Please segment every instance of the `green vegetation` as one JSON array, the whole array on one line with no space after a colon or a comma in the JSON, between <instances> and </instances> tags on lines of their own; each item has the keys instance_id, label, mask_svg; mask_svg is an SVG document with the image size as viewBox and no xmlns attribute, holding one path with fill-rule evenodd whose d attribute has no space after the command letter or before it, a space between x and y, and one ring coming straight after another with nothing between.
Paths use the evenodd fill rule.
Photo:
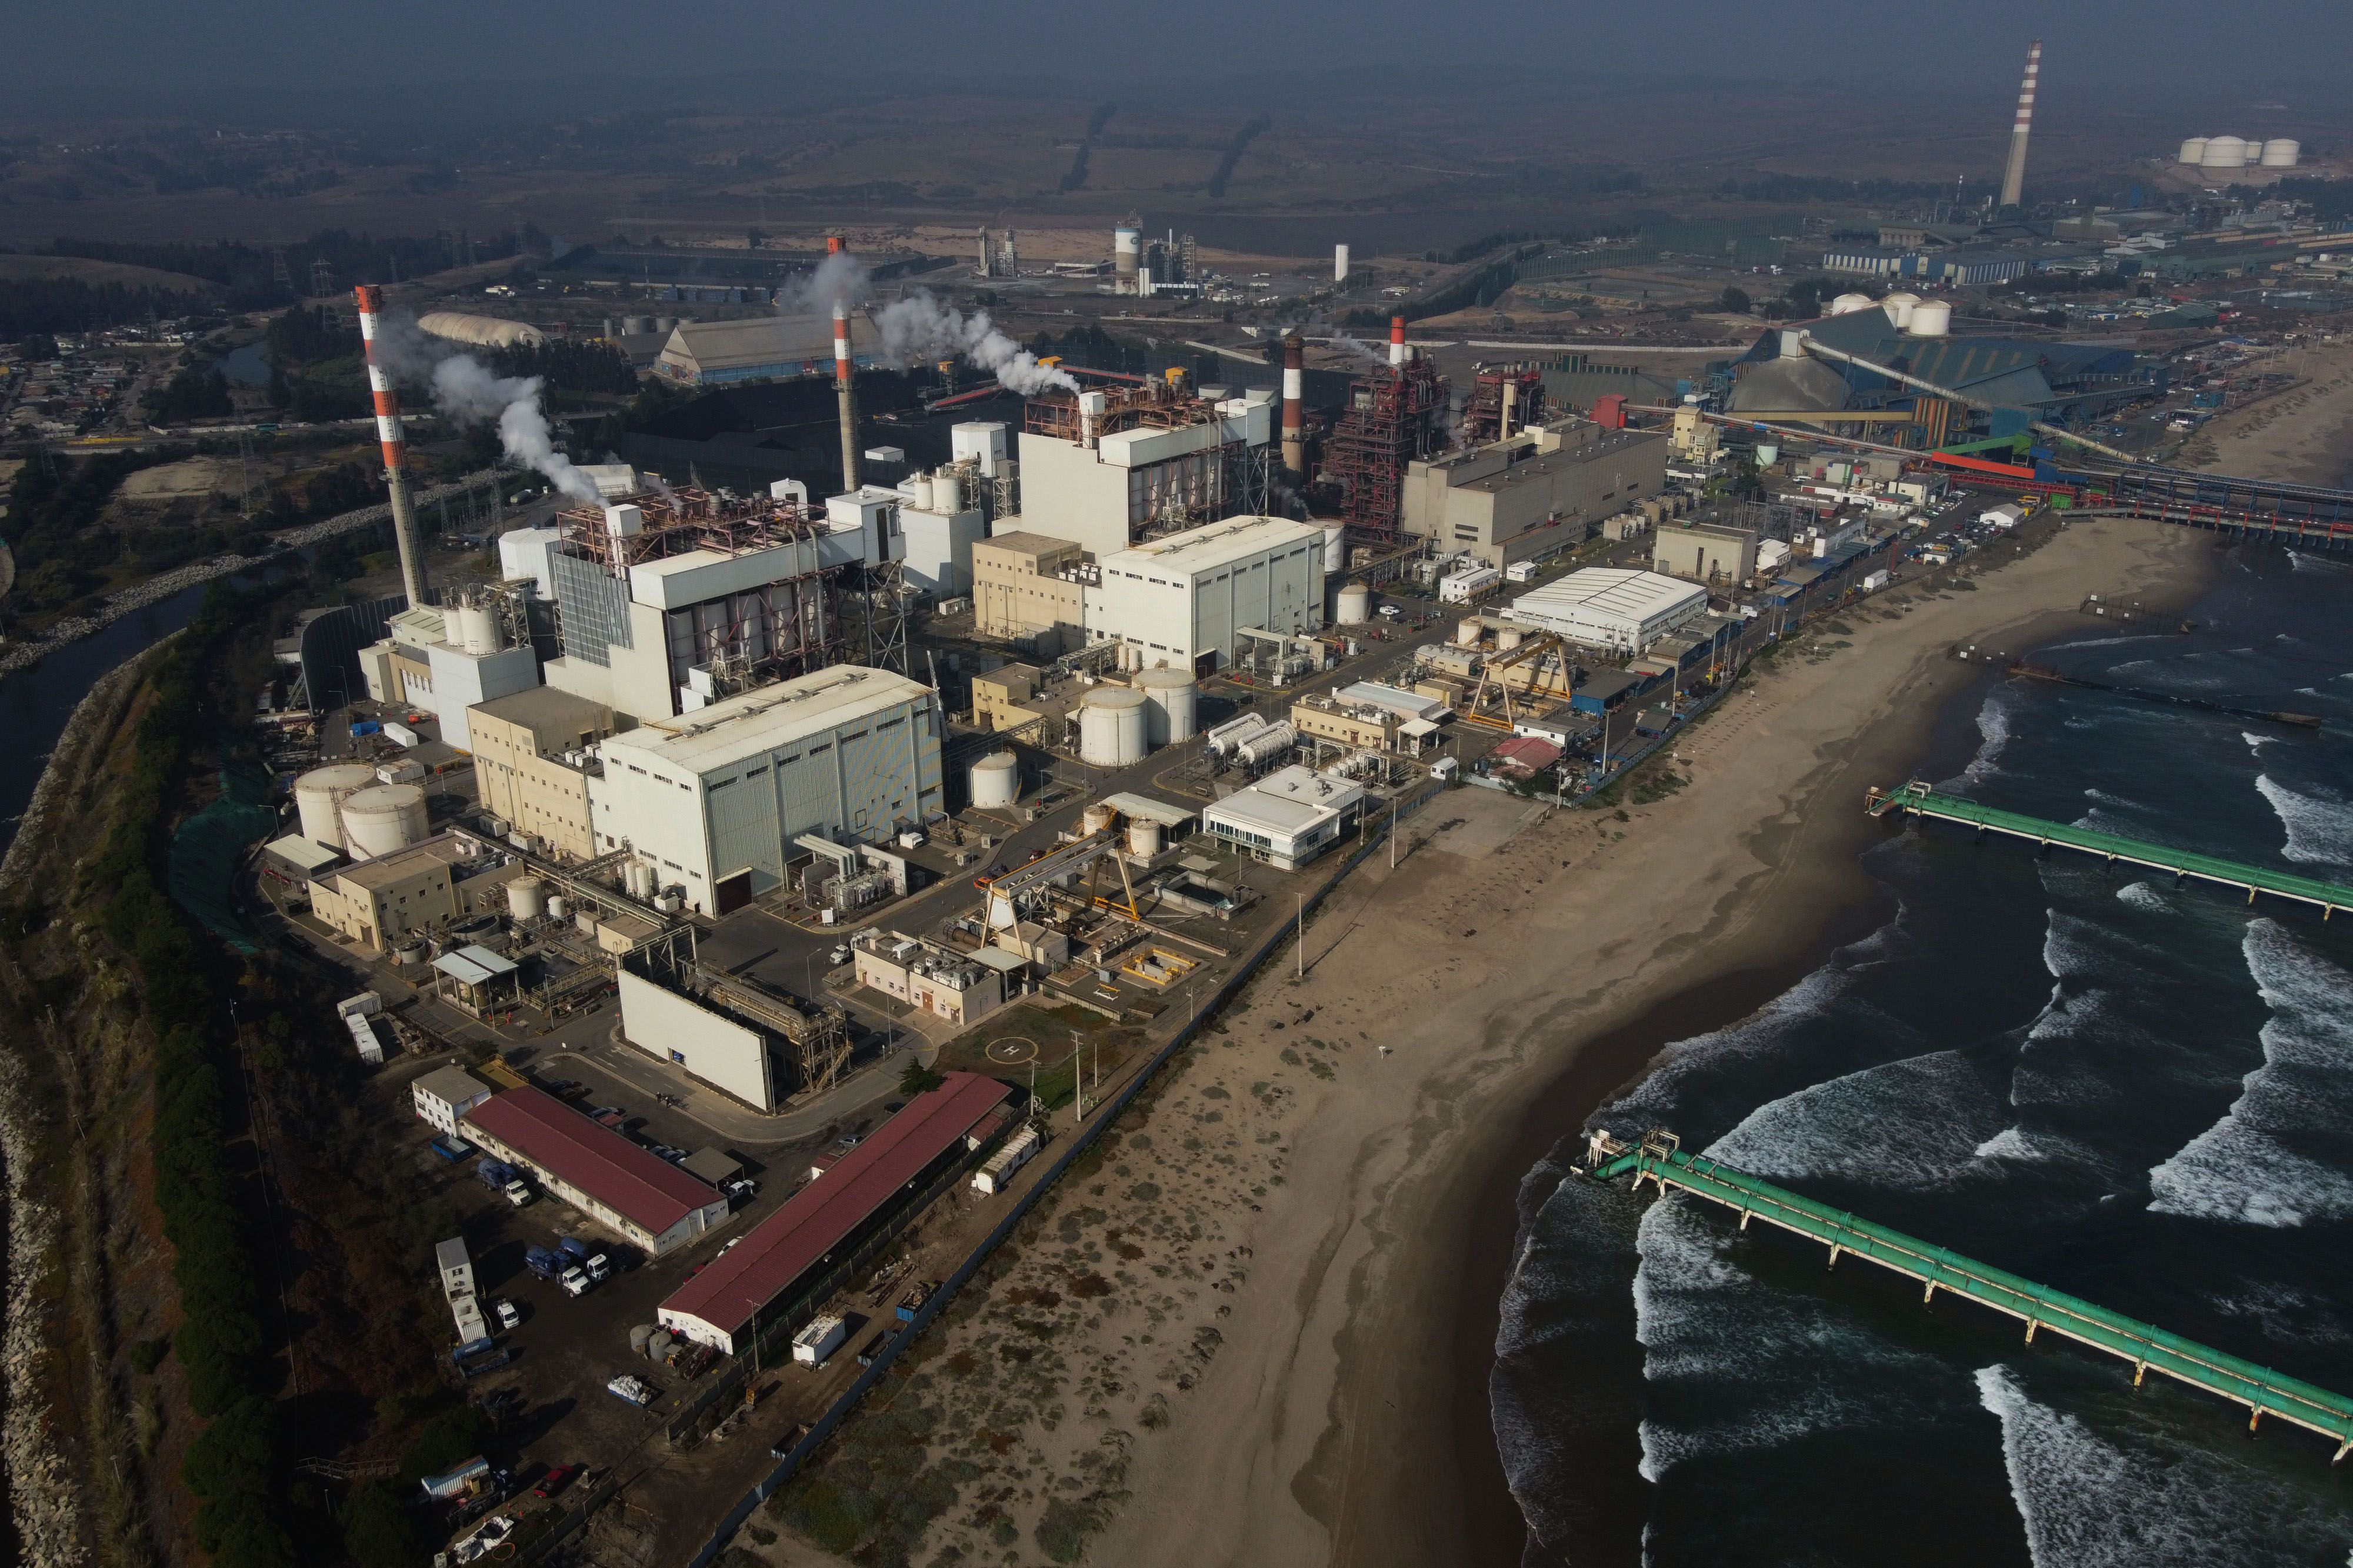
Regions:
<instances>
[{"instance_id":1,"label":"green vegetation","mask_svg":"<svg viewBox=\"0 0 2353 1568\"><path fill-rule=\"evenodd\" d=\"M379 237L337 229L318 231L307 239L277 248L224 240L208 243L124 241L67 237L49 245L47 254L117 262L188 275L226 288L232 309L248 310L287 303L307 291L317 263L323 262L339 288L355 280L417 277L473 261L503 258L545 240L528 226L520 235L511 232L478 239L467 236Z\"/></svg>"},{"instance_id":2,"label":"green vegetation","mask_svg":"<svg viewBox=\"0 0 2353 1568\"><path fill-rule=\"evenodd\" d=\"M192 279L187 291L130 286L116 282L92 283L78 279L17 279L0 280L0 341L34 335L80 334L157 318L177 318L206 305L204 292ZM53 344L47 355L29 356L47 360L58 357Z\"/></svg>"},{"instance_id":3,"label":"green vegetation","mask_svg":"<svg viewBox=\"0 0 2353 1568\"><path fill-rule=\"evenodd\" d=\"M901 1093L911 1098L928 1092L942 1086L946 1081L943 1074L918 1062L912 1062L902 1075L898 1086Z\"/></svg>"},{"instance_id":4,"label":"green vegetation","mask_svg":"<svg viewBox=\"0 0 2353 1568\"><path fill-rule=\"evenodd\" d=\"M191 366L179 370L164 386L147 396L148 416L157 423L174 424L199 419L227 416L234 411L225 376L216 368L207 370Z\"/></svg>"}]
</instances>

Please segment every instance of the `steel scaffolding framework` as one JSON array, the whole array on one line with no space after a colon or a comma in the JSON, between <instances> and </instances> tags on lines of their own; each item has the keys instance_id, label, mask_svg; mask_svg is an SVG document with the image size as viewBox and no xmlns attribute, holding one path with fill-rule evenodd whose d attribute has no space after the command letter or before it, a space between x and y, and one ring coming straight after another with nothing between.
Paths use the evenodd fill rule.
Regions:
<instances>
[{"instance_id":1,"label":"steel scaffolding framework","mask_svg":"<svg viewBox=\"0 0 2353 1568\"><path fill-rule=\"evenodd\" d=\"M1462 439L1466 446L1475 447L1490 443L1503 437L1504 394L1507 384L1513 389L1512 425L1514 431L1540 422L1546 416L1546 395L1541 369L1533 363L1516 363L1481 368L1464 408Z\"/></svg>"},{"instance_id":2,"label":"steel scaffolding framework","mask_svg":"<svg viewBox=\"0 0 2353 1568\"><path fill-rule=\"evenodd\" d=\"M1345 487L1345 498L1342 514L1353 541L1377 545L1396 543L1401 535L1403 483L1409 463L1433 456L1444 443L1441 427L1450 385L1427 361L1417 358L1399 366L1381 368L1352 383L1349 403L1324 446L1323 477Z\"/></svg>"}]
</instances>

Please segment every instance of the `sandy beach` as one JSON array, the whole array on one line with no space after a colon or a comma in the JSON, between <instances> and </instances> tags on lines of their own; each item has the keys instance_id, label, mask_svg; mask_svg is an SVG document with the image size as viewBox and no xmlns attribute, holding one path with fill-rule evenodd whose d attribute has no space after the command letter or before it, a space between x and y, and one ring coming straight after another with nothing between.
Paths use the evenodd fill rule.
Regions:
<instances>
[{"instance_id":1,"label":"sandy beach","mask_svg":"<svg viewBox=\"0 0 2353 1568\"><path fill-rule=\"evenodd\" d=\"M2069 624L2086 593L2187 602L2219 549L2214 536L2126 520L2087 520L1956 588L1865 604L1759 668L1679 745L1683 787L1649 805L1564 813L1492 791L1452 791L1411 823L1401 865L1368 864L1310 925L1304 981L1286 963L1270 969L1111 1136L1102 1165L1065 1182L892 1399L891 1417L925 1442L924 1475L954 1485L954 1504L902 1540L911 1561L1094 1561L1144 1568L1252 1563L1516 1563L1521 1536L1487 1424L1486 1377L1521 1174L1666 1040L1739 1016L1812 960L1839 924L1867 914L1873 889L1855 856L1880 826L1862 814L1865 786L1902 782L1941 702L1987 672L1951 655L1964 644L2003 654ZM774 1550L782 1561L814 1560L788 1533Z\"/></svg>"},{"instance_id":2,"label":"sandy beach","mask_svg":"<svg viewBox=\"0 0 2353 1568\"><path fill-rule=\"evenodd\" d=\"M2181 453L2182 465L2211 471L2340 488L2353 470L2353 449L2348 449L2348 432L2353 430L2353 342L2340 341L2295 349L2279 365L2304 377L2306 384L2212 420Z\"/></svg>"}]
</instances>

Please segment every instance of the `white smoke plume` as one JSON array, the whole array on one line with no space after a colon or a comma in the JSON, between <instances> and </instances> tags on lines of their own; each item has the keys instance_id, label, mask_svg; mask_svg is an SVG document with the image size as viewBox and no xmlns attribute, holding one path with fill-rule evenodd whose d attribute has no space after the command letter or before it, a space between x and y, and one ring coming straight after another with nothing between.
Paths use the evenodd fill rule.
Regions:
<instances>
[{"instance_id":1,"label":"white smoke plume","mask_svg":"<svg viewBox=\"0 0 2353 1568\"><path fill-rule=\"evenodd\" d=\"M543 475L554 488L575 500L595 504L602 500L596 487L555 446L540 396L543 383L540 377L500 377L473 356L421 331L406 318L385 318L380 323L375 346L378 362L395 379L426 383L437 409L459 425L495 424L507 456Z\"/></svg>"},{"instance_id":2,"label":"white smoke plume","mask_svg":"<svg viewBox=\"0 0 2353 1568\"><path fill-rule=\"evenodd\" d=\"M884 356L901 364L957 353L995 374L1003 386L1029 397L1051 386L1079 392L1079 382L1066 372L1041 364L1035 354L1020 347L994 325L985 310L967 315L942 304L927 292L920 291L874 311L873 319L881 335Z\"/></svg>"},{"instance_id":3,"label":"white smoke plume","mask_svg":"<svg viewBox=\"0 0 2353 1568\"><path fill-rule=\"evenodd\" d=\"M1335 332L1327 341L1329 346L1335 350L1380 363L1385 361L1385 351L1377 352L1371 346L1345 333Z\"/></svg>"},{"instance_id":4,"label":"white smoke plume","mask_svg":"<svg viewBox=\"0 0 2353 1568\"><path fill-rule=\"evenodd\" d=\"M853 255L846 251L829 254L811 273L791 279L776 291L776 303L778 315L829 314L837 302L853 310L862 305L871 292L871 278L866 267Z\"/></svg>"}]
</instances>

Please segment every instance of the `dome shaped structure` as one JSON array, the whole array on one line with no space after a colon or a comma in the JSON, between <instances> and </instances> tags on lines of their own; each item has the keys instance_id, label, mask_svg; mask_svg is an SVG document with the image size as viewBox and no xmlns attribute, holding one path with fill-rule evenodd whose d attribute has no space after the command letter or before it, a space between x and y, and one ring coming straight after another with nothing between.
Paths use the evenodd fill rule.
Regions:
<instances>
[{"instance_id":1,"label":"dome shaped structure","mask_svg":"<svg viewBox=\"0 0 2353 1568\"><path fill-rule=\"evenodd\" d=\"M2199 166L2202 162L2203 156L2209 139L2202 137L2191 137L2184 140L2180 146L2177 159L2178 163L2188 166Z\"/></svg>"},{"instance_id":2,"label":"dome shaped structure","mask_svg":"<svg viewBox=\"0 0 2353 1568\"><path fill-rule=\"evenodd\" d=\"M432 311L418 318L417 326L427 334L453 342L488 347L536 346L546 342L543 332L524 323L463 312Z\"/></svg>"},{"instance_id":3,"label":"dome shaped structure","mask_svg":"<svg viewBox=\"0 0 2353 1568\"><path fill-rule=\"evenodd\" d=\"M2248 142L2238 136L2221 136L2209 139L2200 158L2200 167L2209 170L2233 170L2245 166Z\"/></svg>"},{"instance_id":4,"label":"dome shaped structure","mask_svg":"<svg viewBox=\"0 0 2353 1568\"><path fill-rule=\"evenodd\" d=\"M2300 143L2295 139L2274 138L2263 142L2259 157L2260 166L2265 168L2294 168L2300 163Z\"/></svg>"}]
</instances>

